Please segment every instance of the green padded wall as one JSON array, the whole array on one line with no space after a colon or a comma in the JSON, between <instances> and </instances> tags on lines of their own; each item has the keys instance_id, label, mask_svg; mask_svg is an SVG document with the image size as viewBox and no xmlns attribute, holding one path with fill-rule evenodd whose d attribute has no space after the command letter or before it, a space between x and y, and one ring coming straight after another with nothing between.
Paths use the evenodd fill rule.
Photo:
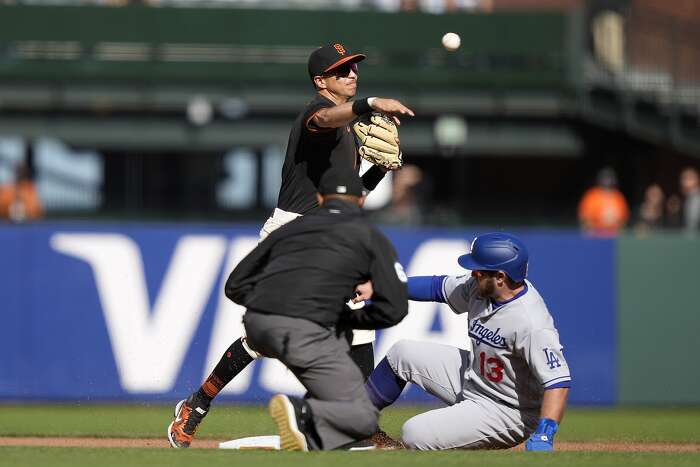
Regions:
<instances>
[{"instance_id":1,"label":"green padded wall","mask_svg":"<svg viewBox=\"0 0 700 467\"><path fill-rule=\"evenodd\" d=\"M67 80L119 80L245 84L251 85L309 83L304 71L308 55L315 47L333 41L341 41L367 53L372 72L363 76L364 83L411 89L432 90L463 87L549 89L566 86L567 18L563 13L524 13L439 15L366 12L300 11L192 8L16 6L0 6L0 79ZM441 48L440 39L447 30L462 35L462 47L450 54Z\"/></svg>"},{"instance_id":2,"label":"green padded wall","mask_svg":"<svg viewBox=\"0 0 700 467\"><path fill-rule=\"evenodd\" d=\"M618 358L619 377L618 382L619 403L627 404L663 404L667 403L690 404L700 403L700 272L700 237L690 238L681 234L670 234L643 238L621 237L618 242Z\"/></svg>"}]
</instances>

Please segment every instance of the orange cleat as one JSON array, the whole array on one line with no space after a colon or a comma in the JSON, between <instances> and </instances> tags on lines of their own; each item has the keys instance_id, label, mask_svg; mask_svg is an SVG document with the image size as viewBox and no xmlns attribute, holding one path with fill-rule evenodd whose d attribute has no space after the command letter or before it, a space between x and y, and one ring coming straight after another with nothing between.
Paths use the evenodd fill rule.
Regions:
<instances>
[{"instance_id":1,"label":"orange cleat","mask_svg":"<svg viewBox=\"0 0 700 467\"><path fill-rule=\"evenodd\" d=\"M174 415L174 419L168 427L168 440L172 448L188 448L192 441L198 426L209 411L210 402L202 400L194 392L188 399L180 401L175 408Z\"/></svg>"}]
</instances>

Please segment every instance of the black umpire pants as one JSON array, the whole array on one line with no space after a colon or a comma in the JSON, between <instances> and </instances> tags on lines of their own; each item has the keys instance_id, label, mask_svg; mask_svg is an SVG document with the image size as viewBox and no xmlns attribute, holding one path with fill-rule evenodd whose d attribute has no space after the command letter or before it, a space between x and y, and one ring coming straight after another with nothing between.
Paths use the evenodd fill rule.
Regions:
<instances>
[{"instance_id":1,"label":"black umpire pants","mask_svg":"<svg viewBox=\"0 0 700 467\"><path fill-rule=\"evenodd\" d=\"M307 401L312 411L314 424L322 444L318 447L313 439L308 440L312 449L330 450L370 436L378 429L378 412L365 392L363 374L349 356L350 346L345 336L308 320L278 315L261 314L249 309L243 319L247 337L252 348L268 357L277 358L291 370L308 391Z\"/></svg>"}]
</instances>

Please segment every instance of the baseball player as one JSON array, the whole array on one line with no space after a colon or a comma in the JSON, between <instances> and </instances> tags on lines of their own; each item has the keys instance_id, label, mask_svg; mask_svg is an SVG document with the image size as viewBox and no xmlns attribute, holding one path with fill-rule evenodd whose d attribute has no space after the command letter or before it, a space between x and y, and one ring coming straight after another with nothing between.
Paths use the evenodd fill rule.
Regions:
<instances>
[{"instance_id":1,"label":"baseball player","mask_svg":"<svg viewBox=\"0 0 700 467\"><path fill-rule=\"evenodd\" d=\"M409 381L445 402L447 407L429 411L409 419L402 427L401 441L407 448L421 450L510 448L526 440L526 450L553 450L553 439L564 413L571 377L553 320L540 294L527 279L528 251L520 239L507 233L488 233L474 239L470 253L460 256L457 263L472 271L470 276L425 276L409 277L409 300L446 302L456 314L468 313L471 351L446 345L413 341L400 341L394 345L372 373L366 385L371 400L379 410L395 402ZM379 447L395 447L381 430L373 437Z\"/></svg>"},{"instance_id":2,"label":"baseball player","mask_svg":"<svg viewBox=\"0 0 700 467\"><path fill-rule=\"evenodd\" d=\"M298 116L291 130L282 171L282 181L276 209L260 230L261 241L276 229L300 216L315 212L319 206L316 196L321 175L330 167L344 167L359 172L361 156L375 164L362 175L363 188L368 192L375 188L387 171L399 168L401 163L398 135L395 124L400 124L399 116L414 116L414 112L395 99L374 97L352 100L356 94L358 77L358 63L366 58L364 54L350 52L343 44L336 43L316 49L308 59L308 72L317 94ZM244 335L232 343L201 387L176 405L173 421L168 428L168 439L172 447L181 448L189 447L198 426L209 410L210 403L225 386L260 354L250 347ZM375 331L356 331L352 343L351 356L366 378L374 367L373 341ZM370 115L374 110L388 115L393 121L374 115L367 121L356 121L361 116ZM362 144L357 148L356 139Z\"/></svg>"}]
</instances>

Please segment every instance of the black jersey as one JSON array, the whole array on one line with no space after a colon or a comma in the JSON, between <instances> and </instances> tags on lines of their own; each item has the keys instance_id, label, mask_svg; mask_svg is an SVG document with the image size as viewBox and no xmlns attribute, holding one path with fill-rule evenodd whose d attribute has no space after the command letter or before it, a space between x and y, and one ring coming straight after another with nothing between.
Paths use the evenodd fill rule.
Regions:
<instances>
[{"instance_id":1,"label":"black jersey","mask_svg":"<svg viewBox=\"0 0 700 467\"><path fill-rule=\"evenodd\" d=\"M323 208L285 224L273 232L236 266L226 282L225 291L228 298L254 312L289 316L307 319L327 327L341 326L347 329L377 329L391 326L399 322L407 313L407 280L392 244L380 231L367 222L358 206L339 200L327 200ZM354 295L355 285L371 279L374 291L371 304L350 313L344 304Z\"/></svg>"},{"instance_id":2,"label":"black jersey","mask_svg":"<svg viewBox=\"0 0 700 467\"><path fill-rule=\"evenodd\" d=\"M322 128L315 126L311 120L316 113L323 108L334 107L335 103L323 96L317 95L298 116L290 132L286 154L282 172L282 180L277 207L282 210L299 214L306 214L318 208L316 194L319 181L322 175L328 168L346 166L359 171L360 161L350 124L337 128ZM362 176L364 187L368 190L374 189L385 173L378 167L374 166Z\"/></svg>"}]
</instances>

